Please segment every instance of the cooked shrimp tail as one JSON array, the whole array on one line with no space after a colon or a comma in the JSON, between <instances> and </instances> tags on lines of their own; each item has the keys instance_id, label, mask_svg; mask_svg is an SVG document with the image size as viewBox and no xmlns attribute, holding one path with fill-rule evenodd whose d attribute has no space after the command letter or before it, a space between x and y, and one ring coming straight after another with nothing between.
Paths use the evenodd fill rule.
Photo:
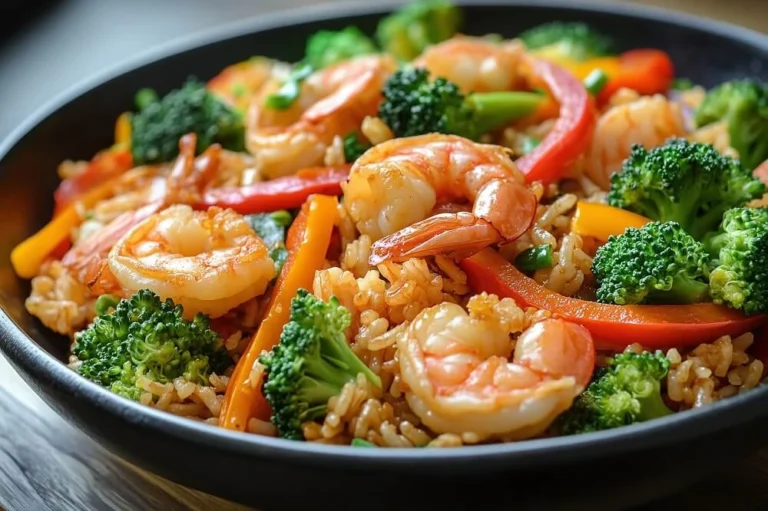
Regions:
<instances>
[{"instance_id":1,"label":"cooked shrimp tail","mask_svg":"<svg viewBox=\"0 0 768 511\"><path fill-rule=\"evenodd\" d=\"M372 246L369 264L375 266L387 260L398 262L413 258L445 253L455 256L467 257L502 239L498 231L487 221L479 219L469 212L444 213L425 219L379 240Z\"/></svg>"}]
</instances>

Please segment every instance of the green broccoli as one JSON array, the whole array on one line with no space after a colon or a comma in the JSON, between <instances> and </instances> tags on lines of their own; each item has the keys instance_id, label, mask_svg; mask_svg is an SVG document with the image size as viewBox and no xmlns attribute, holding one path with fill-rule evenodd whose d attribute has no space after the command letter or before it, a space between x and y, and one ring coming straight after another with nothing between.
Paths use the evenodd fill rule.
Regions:
<instances>
[{"instance_id":1,"label":"green broccoli","mask_svg":"<svg viewBox=\"0 0 768 511\"><path fill-rule=\"evenodd\" d=\"M168 383L179 377L198 384L207 384L211 372L223 372L232 362L217 333L210 328L207 316L199 313L190 321L182 317L183 309L169 298L163 303L156 294L148 290L140 290L128 299L120 300L110 295L102 295L97 302L97 317L90 327L76 336L72 352L79 361L77 372L86 378L121 395L137 401L143 392L137 385L137 379L142 376L159 383Z\"/></svg>"},{"instance_id":2,"label":"green broccoli","mask_svg":"<svg viewBox=\"0 0 768 511\"><path fill-rule=\"evenodd\" d=\"M365 153L371 147L371 144L360 141L356 133L350 133L343 139L345 161L348 163L352 163Z\"/></svg>"},{"instance_id":3,"label":"green broccoli","mask_svg":"<svg viewBox=\"0 0 768 511\"><path fill-rule=\"evenodd\" d=\"M537 93L516 91L506 92L474 93L465 96L456 84L443 78L430 81L427 69L407 66L397 71L385 82L383 94L384 99L380 105L378 115L392 130L398 138L433 133L453 134L476 140L483 134L530 113L544 100L545 96Z\"/></svg>"},{"instance_id":4,"label":"green broccoli","mask_svg":"<svg viewBox=\"0 0 768 511\"><path fill-rule=\"evenodd\" d=\"M246 220L257 234L265 243L269 250L269 256L275 262L276 272L276 279L289 255L285 243L287 231L293 220L293 217L288 211L282 210L269 213L253 214L244 216Z\"/></svg>"},{"instance_id":5,"label":"green broccoli","mask_svg":"<svg viewBox=\"0 0 768 511\"><path fill-rule=\"evenodd\" d=\"M607 201L612 206L622 208L661 222L676 221L696 239L700 240L709 232L717 229L725 212L729 209L741 206L765 194L766 186L737 160L720 154L712 145L679 139L673 139L661 146L648 150L638 144L634 145L629 156L625 161L621 172L613 174Z\"/></svg>"},{"instance_id":6,"label":"green broccoli","mask_svg":"<svg viewBox=\"0 0 768 511\"><path fill-rule=\"evenodd\" d=\"M703 245L687 234L677 222L651 222L640 228L628 228L622 235L609 237L607 243L598 249L593 261L592 271L598 285L596 293L599 302L623 305L647 303L696 303L708 299L709 256Z\"/></svg>"},{"instance_id":7,"label":"green broccoli","mask_svg":"<svg viewBox=\"0 0 768 511\"><path fill-rule=\"evenodd\" d=\"M328 399L339 394L346 383L354 380L361 372L373 385L380 386L380 380L353 352L347 342L345 332L351 326L351 315L334 296L327 303L301 288L292 301L290 319L283 329L278 345L270 352L262 355L259 360L265 369L266 380L263 386L263 392L274 413L272 419L281 437L299 440L303 439L302 424L326 416Z\"/></svg>"},{"instance_id":8,"label":"green broccoli","mask_svg":"<svg viewBox=\"0 0 768 511\"><path fill-rule=\"evenodd\" d=\"M540 54L544 54L563 59L582 61L594 58L613 55L613 41L606 36L597 32L587 24L579 22L568 22L554 21L537 26L522 32L519 36L528 49L533 50Z\"/></svg>"},{"instance_id":9,"label":"green broccoli","mask_svg":"<svg viewBox=\"0 0 768 511\"><path fill-rule=\"evenodd\" d=\"M752 170L768 159L768 85L753 79L743 79L725 82L707 93L704 100L694 114L694 121L697 126L704 126L723 119L727 122L730 144L738 153L740 161L747 169Z\"/></svg>"},{"instance_id":10,"label":"green broccoli","mask_svg":"<svg viewBox=\"0 0 768 511\"><path fill-rule=\"evenodd\" d=\"M712 255L714 261L710 279L710 292L715 303L722 304L741 310L748 315L768 313L768 208L735 208L725 213L720 230L705 237L704 244Z\"/></svg>"},{"instance_id":11,"label":"green broccoli","mask_svg":"<svg viewBox=\"0 0 768 511\"><path fill-rule=\"evenodd\" d=\"M697 85L693 81L687 78L675 78L672 84L671 89L677 91L687 91L692 89Z\"/></svg>"},{"instance_id":12,"label":"green broccoli","mask_svg":"<svg viewBox=\"0 0 768 511\"><path fill-rule=\"evenodd\" d=\"M670 362L661 351L638 353L627 351L608 360L608 365L597 370L589 386L574 402L573 406L554 421L552 431L562 435L578 434L615 428L662 417L674 413L666 405L661 394L661 383L669 372Z\"/></svg>"},{"instance_id":13,"label":"green broccoli","mask_svg":"<svg viewBox=\"0 0 768 511\"><path fill-rule=\"evenodd\" d=\"M288 109L300 97L302 83L313 73L322 69L354 57L376 53L377 49L374 42L364 34L356 27L351 26L339 31L332 31L322 30L315 33L307 39L304 58L295 65L292 72L286 78L279 90L266 98L266 104L271 108L281 110Z\"/></svg>"},{"instance_id":14,"label":"green broccoli","mask_svg":"<svg viewBox=\"0 0 768 511\"><path fill-rule=\"evenodd\" d=\"M234 151L244 151L244 125L242 115L236 110L231 108L206 89L205 84L190 77L180 89L172 91L162 98L158 98L152 89L142 89L137 95L136 100L138 111L130 115L131 131L131 148L134 165L151 164L172 161L178 154L179 141L184 135L194 132L197 136L196 153L200 153L214 143L220 143L223 148Z\"/></svg>"},{"instance_id":15,"label":"green broccoli","mask_svg":"<svg viewBox=\"0 0 768 511\"><path fill-rule=\"evenodd\" d=\"M350 26L338 31L321 30L315 33L307 40L304 61L315 69L321 69L358 56L377 53L378 50L374 41L354 26Z\"/></svg>"},{"instance_id":16,"label":"green broccoli","mask_svg":"<svg viewBox=\"0 0 768 511\"><path fill-rule=\"evenodd\" d=\"M403 6L396 11L380 21L376 30L376 39L383 50L398 59L404 61L410 61L419 55L428 47L451 38L458 32L463 20L463 12L449 0L417 0Z\"/></svg>"}]
</instances>

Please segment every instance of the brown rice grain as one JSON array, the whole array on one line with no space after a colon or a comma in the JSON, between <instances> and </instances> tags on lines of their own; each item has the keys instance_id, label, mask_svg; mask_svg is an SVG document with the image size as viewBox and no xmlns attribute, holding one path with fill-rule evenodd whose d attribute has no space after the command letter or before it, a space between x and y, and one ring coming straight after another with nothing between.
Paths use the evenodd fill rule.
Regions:
<instances>
[{"instance_id":1,"label":"brown rice grain","mask_svg":"<svg viewBox=\"0 0 768 511\"><path fill-rule=\"evenodd\" d=\"M270 422L254 418L249 418L247 425L247 431L254 434L273 437L277 436L277 430L275 426Z\"/></svg>"},{"instance_id":2,"label":"brown rice grain","mask_svg":"<svg viewBox=\"0 0 768 511\"><path fill-rule=\"evenodd\" d=\"M344 146L342 137L336 134L331 144L327 147L324 158L324 166L337 166L345 164Z\"/></svg>"}]
</instances>

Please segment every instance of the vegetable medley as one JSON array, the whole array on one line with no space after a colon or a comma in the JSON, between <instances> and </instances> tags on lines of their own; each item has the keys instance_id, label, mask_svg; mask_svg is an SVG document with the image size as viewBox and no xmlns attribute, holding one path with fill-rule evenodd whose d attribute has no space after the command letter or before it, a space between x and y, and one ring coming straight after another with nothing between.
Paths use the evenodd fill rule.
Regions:
<instances>
[{"instance_id":1,"label":"vegetable medley","mask_svg":"<svg viewBox=\"0 0 768 511\"><path fill-rule=\"evenodd\" d=\"M303 59L291 64L260 55L228 67L206 83L193 76L163 96L148 87L137 92L135 104L115 121L115 143L84 162L63 161L52 220L14 249L11 260L18 275L33 282L25 307L47 327L71 339L70 367L85 378L129 400L226 429L293 440L366 447L446 447L595 432L661 418L738 394L762 384L768 341L768 85L746 76L706 89L679 75L665 51L646 47L618 53L613 37L583 23L553 21L513 35L464 34L464 13L447 0L419 0L383 18L372 35L352 26L310 36Z\"/></svg>"}]
</instances>

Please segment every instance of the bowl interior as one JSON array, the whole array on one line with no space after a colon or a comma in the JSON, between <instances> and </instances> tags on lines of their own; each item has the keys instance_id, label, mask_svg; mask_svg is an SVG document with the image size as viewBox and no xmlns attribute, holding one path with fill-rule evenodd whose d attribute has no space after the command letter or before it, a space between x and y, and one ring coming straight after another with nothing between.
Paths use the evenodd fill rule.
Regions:
<instances>
[{"instance_id":1,"label":"bowl interior","mask_svg":"<svg viewBox=\"0 0 768 511\"><path fill-rule=\"evenodd\" d=\"M56 168L64 159L88 159L97 151L112 144L114 122L120 113L133 107L133 96L140 87L152 87L162 94L176 87L191 74L206 81L227 65L255 55L265 55L288 61L296 61L302 56L305 38L319 29L340 29L352 23L371 34L380 16L378 11L317 21L307 21L253 32L253 27L261 27L257 21L245 23L214 37L212 43L199 47L187 44L178 52L168 56L146 57L147 63L135 69L130 65L112 73L112 77L94 86L84 86L72 91L36 117L27 132L23 129L0 149L0 223L2 230L0 245L0 304L5 312L35 344L62 362L67 358L67 340L50 332L24 310L24 301L29 291L29 283L16 277L10 265L9 254L15 245L45 224L52 212L52 194L58 183ZM473 5L466 8L465 34L499 33L510 37L537 24L557 19L588 22L614 39L619 50L643 47L660 48L670 53L677 67L677 74L705 86L712 86L729 78L752 76L768 81L768 39L753 35L739 36L738 29L728 36L722 27L714 31L705 23L680 24L677 16L655 15L636 17L631 9L592 10L564 6L544 5ZM11 336L0 341L7 349L15 343L28 342L21 336ZM320 15L331 16L326 9Z\"/></svg>"}]
</instances>

